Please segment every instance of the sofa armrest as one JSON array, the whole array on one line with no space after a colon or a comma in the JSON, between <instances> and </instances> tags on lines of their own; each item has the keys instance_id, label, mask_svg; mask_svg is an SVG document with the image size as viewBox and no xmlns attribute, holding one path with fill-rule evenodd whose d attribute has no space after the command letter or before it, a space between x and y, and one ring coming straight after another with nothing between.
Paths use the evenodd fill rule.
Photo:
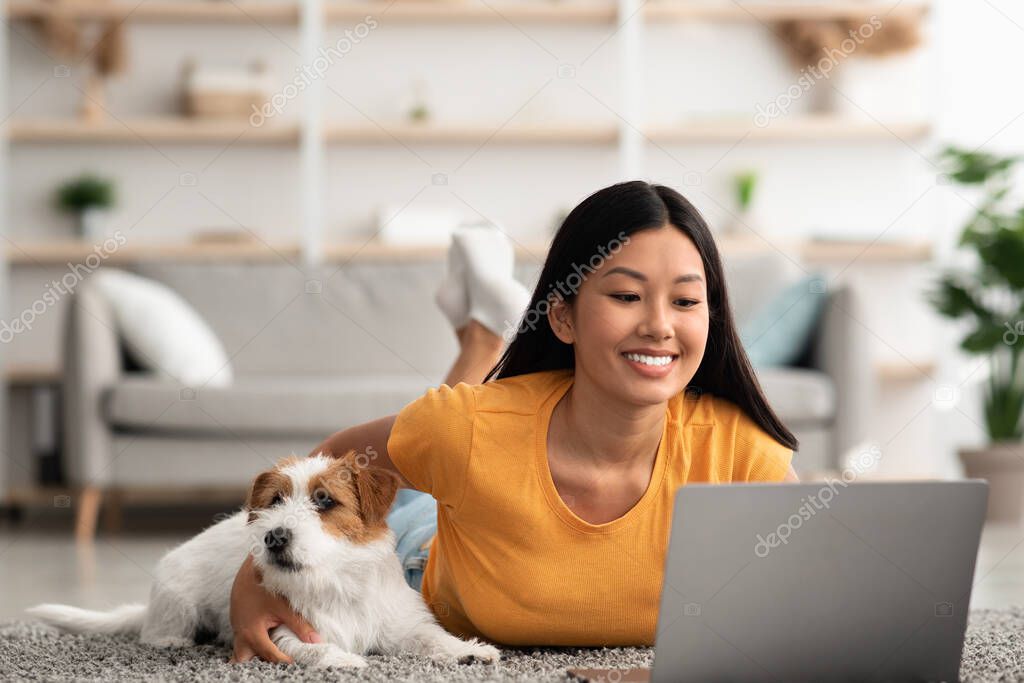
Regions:
<instances>
[{"instance_id":1,"label":"sofa armrest","mask_svg":"<svg viewBox=\"0 0 1024 683\"><path fill-rule=\"evenodd\" d=\"M826 373L834 382L836 401L836 414L832 425L830 467L840 468L842 464L839 460L848 450L871 436L871 410L876 398L876 379L871 356L871 335L862 323L864 319L857 296L850 285L841 285L832 291L825 305L811 358L812 366Z\"/></svg>"},{"instance_id":2,"label":"sofa armrest","mask_svg":"<svg viewBox=\"0 0 1024 683\"><path fill-rule=\"evenodd\" d=\"M122 372L120 349L113 313L107 302L87 279L70 299L66 313L62 352L63 374L62 392L64 436L64 463L70 483L81 486L104 486L112 480L112 438L104 412L103 395L119 378Z\"/></svg>"}]
</instances>

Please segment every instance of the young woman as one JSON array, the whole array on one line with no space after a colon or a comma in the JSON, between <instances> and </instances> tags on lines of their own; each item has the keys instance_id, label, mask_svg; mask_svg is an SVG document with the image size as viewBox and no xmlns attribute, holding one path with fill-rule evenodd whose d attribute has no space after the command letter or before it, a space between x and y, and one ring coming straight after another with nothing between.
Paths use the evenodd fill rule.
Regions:
<instances>
[{"instance_id":1,"label":"young woman","mask_svg":"<svg viewBox=\"0 0 1024 683\"><path fill-rule=\"evenodd\" d=\"M392 469L410 490L402 490L389 517L409 584L420 590L442 625L457 636L479 636L504 645L653 645L675 490L690 482L797 481L789 462L798 442L769 407L735 330L718 250L702 216L686 199L668 187L636 181L610 186L588 197L569 214L555 237L528 307L513 310L511 319L522 321L504 352L493 301L514 301L515 294L491 291L479 314L457 330L462 350L446 381L393 415L335 433L314 450L377 452L373 465ZM303 639L315 643L316 633L286 602L262 589L249 559L238 573L231 600L236 662L256 656L272 661L289 661L269 641L267 630L285 622Z\"/></svg>"}]
</instances>

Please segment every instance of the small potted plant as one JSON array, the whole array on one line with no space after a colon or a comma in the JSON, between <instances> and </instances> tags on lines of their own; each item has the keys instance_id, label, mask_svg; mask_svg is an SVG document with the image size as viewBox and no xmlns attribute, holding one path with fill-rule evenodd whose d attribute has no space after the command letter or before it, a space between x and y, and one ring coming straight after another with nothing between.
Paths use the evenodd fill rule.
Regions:
<instances>
[{"instance_id":1,"label":"small potted plant","mask_svg":"<svg viewBox=\"0 0 1024 683\"><path fill-rule=\"evenodd\" d=\"M977 257L973 270L949 270L938 280L936 289L929 292L929 300L939 313L949 318L969 322L971 328L959 345L964 351L988 358L990 371L985 389L983 413L989 444L984 448L959 450L968 477L988 479L989 483L989 520L1019 523L1024 520L1024 447L1021 416L1024 411L1024 369L1020 358L1024 355L1024 206L1017 205L1010 195L1012 173L1020 157L1003 157L951 147L941 155L949 167L948 176L951 182L981 188L984 196L960 235L959 246L972 249Z\"/></svg>"},{"instance_id":2,"label":"small potted plant","mask_svg":"<svg viewBox=\"0 0 1024 683\"><path fill-rule=\"evenodd\" d=\"M735 200L738 212L734 220L728 223L725 235L732 237L738 236L749 230L756 232L759 228L753 208L754 195L757 185L758 177L755 171L745 171L733 175L732 182Z\"/></svg>"},{"instance_id":3,"label":"small potted plant","mask_svg":"<svg viewBox=\"0 0 1024 683\"><path fill-rule=\"evenodd\" d=\"M77 220L77 237L84 239L96 239L104 236L109 210L114 204L114 191L112 181L87 173L66 182L59 187L56 194L56 201L58 208L74 215Z\"/></svg>"}]
</instances>

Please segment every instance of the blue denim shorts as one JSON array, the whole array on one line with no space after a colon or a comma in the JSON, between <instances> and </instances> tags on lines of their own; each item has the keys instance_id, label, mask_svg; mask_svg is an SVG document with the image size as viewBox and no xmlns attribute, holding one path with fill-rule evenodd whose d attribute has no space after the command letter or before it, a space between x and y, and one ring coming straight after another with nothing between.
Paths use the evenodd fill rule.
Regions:
<instances>
[{"instance_id":1,"label":"blue denim shorts","mask_svg":"<svg viewBox=\"0 0 1024 683\"><path fill-rule=\"evenodd\" d=\"M397 538L396 551L404 570L405 579L409 585L417 591L421 589L423 575L429 553L429 548L422 548L437 532L437 505L435 499L429 494L412 489L399 489L386 522Z\"/></svg>"}]
</instances>

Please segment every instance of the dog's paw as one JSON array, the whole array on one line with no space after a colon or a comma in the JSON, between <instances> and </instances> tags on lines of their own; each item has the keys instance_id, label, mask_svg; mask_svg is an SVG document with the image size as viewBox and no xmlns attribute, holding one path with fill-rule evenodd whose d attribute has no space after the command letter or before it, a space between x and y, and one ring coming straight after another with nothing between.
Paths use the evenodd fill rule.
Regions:
<instances>
[{"instance_id":1,"label":"dog's paw","mask_svg":"<svg viewBox=\"0 0 1024 683\"><path fill-rule=\"evenodd\" d=\"M490 645L478 642L475 638L469 641L456 641L456 644L445 651L433 653L430 658L438 662L466 664L475 662L492 663L500 660L500 650Z\"/></svg>"},{"instance_id":2,"label":"dog's paw","mask_svg":"<svg viewBox=\"0 0 1024 683\"><path fill-rule=\"evenodd\" d=\"M338 667L341 668L360 668L368 666L365 658L360 655L346 651L336 647L333 647L328 650L325 650L313 665L316 668Z\"/></svg>"},{"instance_id":3,"label":"dog's paw","mask_svg":"<svg viewBox=\"0 0 1024 683\"><path fill-rule=\"evenodd\" d=\"M459 656L458 663L463 664L477 661L485 663L493 663L500 660L500 652L496 647L483 643L475 642L466 644L469 651Z\"/></svg>"}]
</instances>

